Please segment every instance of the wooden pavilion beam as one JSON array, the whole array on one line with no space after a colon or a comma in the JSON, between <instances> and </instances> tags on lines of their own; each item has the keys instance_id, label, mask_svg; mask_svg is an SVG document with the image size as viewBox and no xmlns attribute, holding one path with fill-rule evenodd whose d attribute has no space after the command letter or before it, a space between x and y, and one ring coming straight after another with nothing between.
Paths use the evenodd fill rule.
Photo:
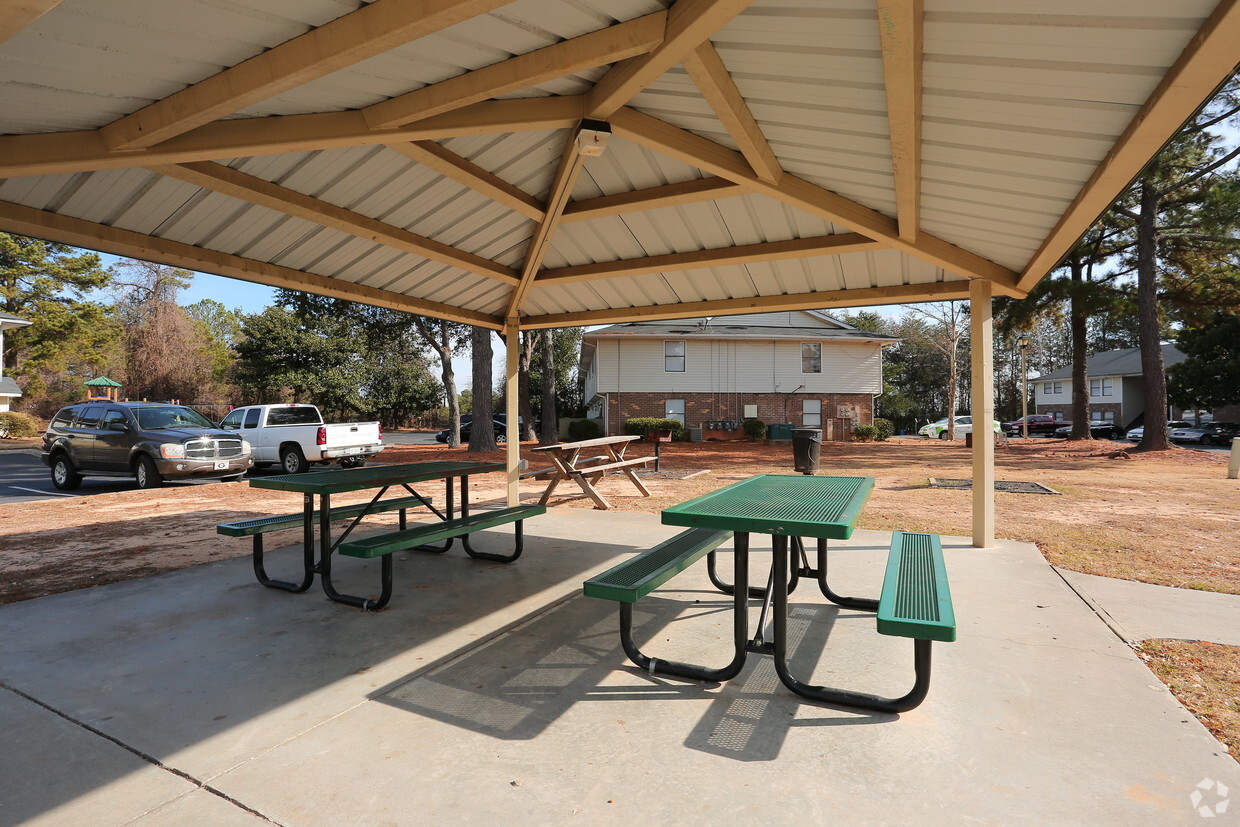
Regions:
<instances>
[{"instance_id":1,"label":"wooden pavilion beam","mask_svg":"<svg viewBox=\"0 0 1240 827\"><path fill-rule=\"evenodd\" d=\"M390 128L421 120L475 103L600 66L648 53L662 41L668 12L657 12L567 40L438 82L363 109L362 114L371 128Z\"/></svg>"},{"instance_id":2,"label":"wooden pavilion beam","mask_svg":"<svg viewBox=\"0 0 1240 827\"><path fill-rule=\"evenodd\" d=\"M1222 0L1187 46L1095 171L1020 275L1019 288L1027 292L1060 262L1067 252L1171 137L1197 110L1216 88L1228 79L1237 66L1237 45L1240 41L1240 0Z\"/></svg>"},{"instance_id":3,"label":"wooden pavilion beam","mask_svg":"<svg viewBox=\"0 0 1240 827\"><path fill-rule=\"evenodd\" d=\"M0 43L4 42L21 31L27 28L61 3L64 0L7 0L0 3Z\"/></svg>"},{"instance_id":4,"label":"wooden pavilion beam","mask_svg":"<svg viewBox=\"0 0 1240 827\"><path fill-rule=\"evenodd\" d=\"M216 121L147 149L124 152L112 151L106 146L98 130L4 136L0 137L0 178L56 174L213 160L467 136L569 128L581 120L584 97L567 96L532 99L486 101L405 127L373 131L358 111Z\"/></svg>"},{"instance_id":5,"label":"wooden pavilion beam","mask_svg":"<svg viewBox=\"0 0 1240 827\"><path fill-rule=\"evenodd\" d=\"M787 260L881 249L887 245L855 233L744 245L681 253L661 255L545 270L536 276L535 285L568 283L635 275L759 262Z\"/></svg>"},{"instance_id":6,"label":"wooden pavilion beam","mask_svg":"<svg viewBox=\"0 0 1240 827\"><path fill-rule=\"evenodd\" d=\"M768 183L777 184L783 173L781 166L735 83L709 39L683 60L684 67L746 159L757 176Z\"/></svg>"},{"instance_id":7,"label":"wooden pavilion beam","mask_svg":"<svg viewBox=\"0 0 1240 827\"><path fill-rule=\"evenodd\" d=\"M418 255L510 285L518 283L513 270L481 257L340 207L330 203L214 162L199 162L182 165L150 166L151 171L176 179L371 241Z\"/></svg>"},{"instance_id":8,"label":"wooden pavilion beam","mask_svg":"<svg viewBox=\"0 0 1240 827\"><path fill-rule=\"evenodd\" d=\"M493 329L500 329L502 325L498 317L434 302L412 298L405 295L198 247L6 202L0 202L0 227L5 231L59 242L116 255L135 258L281 288L293 289Z\"/></svg>"},{"instance_id":9,"label":"wooden pavilion beam","mask_svg":"<svg viewBox=\"0 0 1240 827\"><path fill-rule=\"evenodd\" d=\"M712 176L645 189L570 202L566 207L560 223L567 223L623 214L742 195L749 190L740 185L722 178Z\"/></svg>"},{"instance_id":10,"label":"wooden pavilion beam","mask_svg":"<svg viewBox=\"0 0 1240 827\"><path fill-rule=\"evenodd\" d=\"M923 32L924 11L923 0L877 0L889 129L897 206L898 228L900 238L910 243L916 240L920 223Z\"/></svg>"},{"instance_id":11,"label":"wooden pavilion beam","mask_svg":"<svg viewBox=\"0 0 1240 827\"><path fill-rule=\"evenodd\" d=\"M545 208L545 215L529 243L518 283L512 292L505 316L508 321L517 318L543 261L549 243L585 161L585 156L579 153L576 140L580 131L580 127L570 132L555 175Z\"/></svg>"},{"instance_id":12,"label":"wooden pavilion beam","mask_svg":"<svg viewBox=\"0 0 1240 827\"><path fill-rule=\"evenodd\" d=\"M535 221L541 221L545 214L542 204L534 197L490 172L432 141L417 141L419 142L390 144L389 148L440 174L465 186Z\"/></svg>"},{"instance_id":13,"label":"wooden pavilion beam","mask_svg":"<svg viewBox=\"0 0 1240 827\"><path fill-rule=\"evenodd\" d=\"M677 0L668 14L666 30L662 43L648 54L627 60L612 67L588 94L587 117L605 119L625 105L638 93L677 63L748 6L754 0Z\"/></svg>"},{"instance_id":14,"label":"wooden pavilion beam","mask_svg":"<svg viewBox=\"0 0 1240 827\"><path fill-rule=\"evenodd\" d=\"M969 281L963 280L925 284L853 289L795 294L610 309L523 317L520 321L521 329L538 329L686 318L708 315L729 315L809 309L820 309L965 299L969 297Z\"/></svg>"},{"instance_id":15,"label":"wooden pavilion beam","mask_svg":"<svg viewBox=\"0 0 1240 827\"><path fill-rule=\"evenodd\" d=\"M144 149L301 85L507 4L508 0L421 0L415 4L404 0L377 0L220 72L100 129L104 144L113 150Z\"/></svg>"},{"instance_id":16,"label":"wooden pavilion beam","mask_svg":"<svg viewBox=\"0 0 1240 827\"><path fill-rule=\"evenodd\" d=\"M615 112L611 120L613 131L619 136L695 166L704 171L733 181L759 193L846 227L953 273L970 278L986 278L994 283L998 292L1022 298L1026 291L1016 289L1016 273L991 261L928 234L920 234L914 243L900 238L896 221L878 212L791 174L785 174L777 185L759 179L741 154L692 133L629 108Z\"/></svg>"}]
</instances>

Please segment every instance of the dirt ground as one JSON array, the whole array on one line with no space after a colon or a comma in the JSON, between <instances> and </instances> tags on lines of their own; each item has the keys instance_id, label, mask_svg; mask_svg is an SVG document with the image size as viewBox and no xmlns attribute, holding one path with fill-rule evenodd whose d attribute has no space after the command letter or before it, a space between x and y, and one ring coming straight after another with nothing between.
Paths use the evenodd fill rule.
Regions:
<instances>
[{"instance_id":1,"label":"dirt ground","mask_svg":"<svg viewBox=\"0 0 1240 827\"><path fill-rule=\"evenodd\" d=\"M1180 449L1134 455L1130 443L1033 439L996 448L996 479L1043 483L1058 495L996 493L996 536L1034 542L1051 563L1072 570L1163 585L1240 594L1240 482L1226 479L1227 456ZM176 486L0 506L0 604L159 573L216 560L249 555L249 540L216 535L215 524L259 516L299 511L302 502L295 494L254 489L243 483ZM861 516L860 527L883 530L906 529L967 536L971 533L971 496L969 491L931 488L929 478L970 478L972 457L962 442L896 439L881 443L828 443L823 446L822 474L875 476L876 487ZM758 473L792 473L791 450L787 444L739 443L675 443L663 449L662 474L645 481L653 496L644 499L624 476L610 476L598 486L617 510L657 512L666 507ZM1240 647L1148 642L1139 651L1150 666L1236 755L1240 734L1236 671ZM435 446L393 446L382 454L384 463L458 459L504 461L503 451L481 454ZM503 503L505 492L502 474L472 479L471 503ZM590 508L593 504L570 483L564 483L551 503L557 507ZM536 500L546 483L527 479L521 486L523 501ZM268 548L299 542L298 530L268 536ZM370 526L396 525L395 514L368 517ZM651 455L653 447L637 442L627 456ZM364 493L333 498L339 505L363 500ZM708 470L705 474L679 479L668 473ZM537 455L524 452L535 469L543 466Z\"/></svg>"}]
</instances>

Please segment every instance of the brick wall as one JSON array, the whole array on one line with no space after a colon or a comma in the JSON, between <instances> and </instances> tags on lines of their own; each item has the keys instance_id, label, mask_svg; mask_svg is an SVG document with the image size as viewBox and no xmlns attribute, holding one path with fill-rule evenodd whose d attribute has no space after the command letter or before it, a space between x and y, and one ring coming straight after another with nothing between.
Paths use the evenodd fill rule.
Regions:
<instances>
[{"instance_id":1,"label":"brick wall","mask_svg":"<svg viewBox=\"0 0 1240 827\"><path fill-rule=\"evenodd\" d=\"M742 420L745 405L757 405L757 419L769 424L789 422L799 426L803 424L802 403L805 399L820 399L822 420L837 416L840 406L853 406L856 410L859 424L873 424L873 397L869 394L826 394L818 395L770 393L766 394L726 394L690 393L674 395L661 393L614 393L610 395L608 417L609 435L621 434L624 420L640 417L664 418L667 398L684 399L686 428L701 427L703 422L713 420Z\"/></svg>"}]
</instances>

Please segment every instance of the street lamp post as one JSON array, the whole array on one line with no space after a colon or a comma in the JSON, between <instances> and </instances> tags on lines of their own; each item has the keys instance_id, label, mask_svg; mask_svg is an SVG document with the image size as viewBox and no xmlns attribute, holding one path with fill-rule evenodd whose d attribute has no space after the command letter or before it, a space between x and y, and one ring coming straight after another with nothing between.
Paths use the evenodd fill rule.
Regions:
<instances>
[{"instance_id":1,"label":"street lamp post","mask_svg":"<svg viewBox=\"0 0 1240 827\"><path fill-rule=\"evenodd\" d=\"M1018 338L1017 342L1020 354L1020 358L1022 379L1022 404L1021 408L1022 416L1022 438L1028 440L1028 430L1027 407L1028 395L1026 361L1026 352L1031 340L1024 336Z\"/></svg>"}]
</instances>

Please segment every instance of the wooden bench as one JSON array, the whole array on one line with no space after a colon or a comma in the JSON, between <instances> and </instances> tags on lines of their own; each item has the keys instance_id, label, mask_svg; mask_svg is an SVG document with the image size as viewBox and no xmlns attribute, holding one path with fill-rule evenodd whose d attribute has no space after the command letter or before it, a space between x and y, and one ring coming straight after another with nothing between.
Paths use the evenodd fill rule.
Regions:
<instances>
[{"instance_id":1,"label":"wooden bench","mask_svg":"<svg viewBox=\"0 0 1240 827\"><path fill-rule=\"evenodd\" d=\"M382 591L378 599L366 607L371 610L382 609L390 599L392 591L392 553L413 549L426 544L462 536L465 550L471 557L502 562L512 562L520 556L523 548L522 523L524 519L544 514L547 509L540 505L524 505L502 509L483 511L450 520L433 521L396 531L343 542L338 548L338 553L344 556L366 559L381 558ZM467 540L468 534L508 523L515 523L515 550L510 556L476 551L471 548ZM443 549L429 549L433 551L447 550Z\"/></svg>"}]
</instances>

